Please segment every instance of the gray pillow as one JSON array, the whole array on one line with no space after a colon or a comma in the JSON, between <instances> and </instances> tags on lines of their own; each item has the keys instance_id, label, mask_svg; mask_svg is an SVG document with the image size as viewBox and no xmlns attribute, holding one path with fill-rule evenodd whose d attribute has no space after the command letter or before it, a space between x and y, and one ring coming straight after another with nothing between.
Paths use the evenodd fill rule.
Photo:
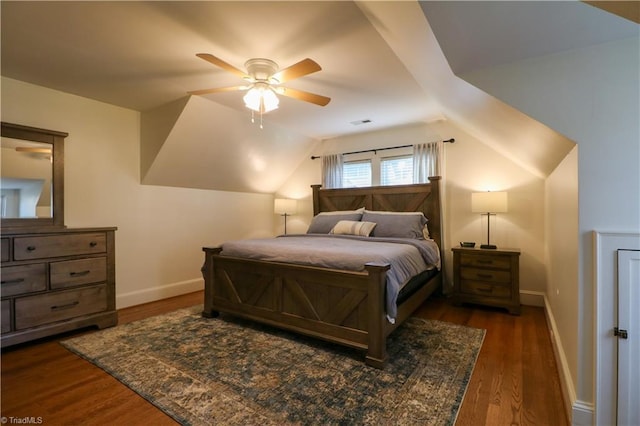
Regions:
<instances>
[{"instance_id":1,"label":"gray pillow","mask_svg":"<svg viewBox=\"0 0 640 426\"><path fill-rule=\"evenodd\" d=\"M362 217L362 211L345 211L323 212L313 217L310 225L307 231L308 234L314 233L315 234L329 234L338 222L342 220L359 221Z\"/></svg>"},{"instance_id":2,"label":"gray pillow","mask_svg":"<svg viewBox=\"0 0 640 426\"><path fill-rule=\"evenodd\" d=\"M371 211L365 210L361 220L364 221L373 222L377 224L371 235L373 237L388 237L401 238L424 239L423 229L427 223L427 219L422 212L397 212Z\"/></svg>"}]
</instances>

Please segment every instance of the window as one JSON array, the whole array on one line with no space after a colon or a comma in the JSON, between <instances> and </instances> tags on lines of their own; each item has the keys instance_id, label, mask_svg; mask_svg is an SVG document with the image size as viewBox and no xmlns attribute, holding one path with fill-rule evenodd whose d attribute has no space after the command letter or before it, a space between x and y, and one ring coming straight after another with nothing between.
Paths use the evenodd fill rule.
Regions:
<instances>
[{"instance_id":1,"label":"window","mask_svg":"<svg viewBox=\"0 0 640 426\"><path fill-rule=\"evenodd\" d=\"M382 158L380 162L381 172L381 185L396 185L409 184L413 183L413 157L409 155L410 156L402 156Z\"/></svg>"},{"instance_id":2,"label":"window","mask_svg":"<svg viewBox=\"0 0 640 426\"><path fill-rule=\"evenodd\" d=\"M350 156L350 161L343 161L343 187L363 187L383 185L394 185L409 184L413 183L413 155L412 148L404 148L385 150L383 156L381 151L376 153L375 151L359 153Z\"/></svg>"},{"instance_id":3,"label":"window","mask_svg":"<svg viewBox=\"0 0 640 426\"><path fill-rule=\"evenodd\" d=\"M361 160L359 161L343 162L343 187L367 187L372 185L371 160Z\"/></svg>"}]
</instances>

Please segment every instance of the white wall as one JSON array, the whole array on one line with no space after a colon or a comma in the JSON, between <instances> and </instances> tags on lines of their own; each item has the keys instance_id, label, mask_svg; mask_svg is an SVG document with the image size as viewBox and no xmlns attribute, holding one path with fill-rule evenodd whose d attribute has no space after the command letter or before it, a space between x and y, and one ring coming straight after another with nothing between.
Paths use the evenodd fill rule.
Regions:
<instances>
[{"instance_id":1,"label":"white wall","mask_svg":"<svg viewBox=\"0 0 640 426\"><path fill-rule=\"evenodd\" d=\"M146 302L201 289L203 285L200 269L203 261L202 246L219 244L229 239L273 235L273 197L269 194L252 194L140 185L140 165L140 116L137 112L2 77L2 121L68 132L65 147L65 206L66 226L71 227L116 226L116 295L118 308Z\"/></svg>"},{"instance_id":2,"label":"white wall","mask_svg":"<svg viewBox=\"0 0 640 426\"><path fill-rule=\"evenodd\" d=\"M492 225L492 241L500 247L516 247L521 249L521 279L522 303L540 305L546 285L544 269L544 180L530 173L451 123L445 121L431 124L420 124L332 139L319 144L313 154L319 155L426 142L454 137L457 141L453 144L444 144L446 179L444 200L445 264L451 264L450 248L458 245L460 241L474 241L479 244L486 240L486 222L482 222L480 215L471 212L470 200L472 192L491 190L504 190L509 192L509 212L500 215ZM280 190L279 194L300 199L301 213L288 220L288 232L305 232L312 216L311 184L321 182L320 160L306 159ZM446 268L447 287L451 287L451 270Z\"/></svg>"},{"instance_id":3,"label":"white wall","mask_svg":"<svg viewBox=\"0 0 640 426\"><path fill-rule=\"evenodd\" d=\"M577 417L589 415L594 394L594 315L592 231L638 232L640 227L640 129L638 117L640 117L640 37L637 37L528 60L482 71L467 77L471 82L567 136L578 143L578 199L579 213L577 238L573 246L579 260L576 275L579 283L551 283L551 289L560 287L571 293L564 298L559 310L578 311L578 326L560 336L567 354L577 353L577 358L571 367L575 374L576 397L574 413ZM566 267L558 262L558 268Z\"/></svg>"},{"instance_id":4,"label":"white wall","mask_svg":"<svg viewBox=\"0 0 640 426\"><path fill-rule=\"evenodd\" d=\"M579 261L576 243L579 234L578 225L578 147L576 146L547 179L545 185L545 219L545 232L547 244L546 258L545 262L548 286L546 293L548 305L548 315L557 345L557 360L561 366L559 373L564 376L563 381L567 398L566 404L569 408L577 396L575 387L578 375L578 335L575 331L579 323L579 307L575 299L578 290L578 269Z\"/></svg>"}]
</instances>

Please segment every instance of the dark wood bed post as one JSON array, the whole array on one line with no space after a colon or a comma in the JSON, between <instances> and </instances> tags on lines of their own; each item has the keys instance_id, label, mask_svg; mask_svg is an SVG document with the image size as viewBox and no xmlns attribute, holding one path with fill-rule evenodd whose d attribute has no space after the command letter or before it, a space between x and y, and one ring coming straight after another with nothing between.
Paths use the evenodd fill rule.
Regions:
<instances>
[{"instance_id":1,"label":"dark wood bed post","mask_svg":"<svg viewBox=\"0 0 640 426\"><path fill-rule=\"evenodd\" d=\"M222 250L221 246L213 248L209 247L204 247L203 250L205 253L205 261L201 269L203 277L205 281L204 308L202 314L203 317L210 318L218 317L219 312L213 309L215 272L213 255L218 255Z\"/></svg>"},{"instance_id":2,"label":"dark wood bed post","mask_svg":"<svg viewBox=\"0 0 640 426\"><path fill-rule=\"evenodd\" d=\"M312 198L314 209L313 215L315 216L316 215L320 212L319 208L320 204L319 199L319 191L323 185L319 184L314 184L312 185L311 185L313 193Z\"/></svg>"},{"instance_id":3,"label":"dark wood bed post","mask_svg":"<svg viewBox=\"0 0 640 426\"><path fill-rule=\"evenodd\" d=\"M390 268L390 264L380 264L366 263L365 268L368 273L369 277L367 302L368 306L367 310L368 316L367 321L368 333L367 337L368 341L365 362L370 366L381 369L385 366L387 360L385 327L386 319L386 306L384 305L386 284L386 273Z\"/></svg>"}]
</instances>

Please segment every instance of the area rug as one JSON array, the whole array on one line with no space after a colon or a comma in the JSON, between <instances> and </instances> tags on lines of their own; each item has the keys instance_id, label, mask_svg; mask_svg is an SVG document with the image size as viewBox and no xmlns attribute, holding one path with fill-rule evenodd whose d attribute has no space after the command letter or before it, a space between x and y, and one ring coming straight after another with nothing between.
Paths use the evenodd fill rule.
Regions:
<instances>
[{"instance_id":1,"label":"area rug","mask_svg":"<svg viewBox=\"0 0 640 426\"><path fill-rule=\"evenodd\" d=\"M186 425L392 425L450 425L454 423L486 331L442 322L411 318L388 338L389 362L383 371L364 365L364 353L225 316L214 319L201 318L201 305L81 336L62 342L65 347L106 371L180 423Z\"/></svg>"}]
</instances>

